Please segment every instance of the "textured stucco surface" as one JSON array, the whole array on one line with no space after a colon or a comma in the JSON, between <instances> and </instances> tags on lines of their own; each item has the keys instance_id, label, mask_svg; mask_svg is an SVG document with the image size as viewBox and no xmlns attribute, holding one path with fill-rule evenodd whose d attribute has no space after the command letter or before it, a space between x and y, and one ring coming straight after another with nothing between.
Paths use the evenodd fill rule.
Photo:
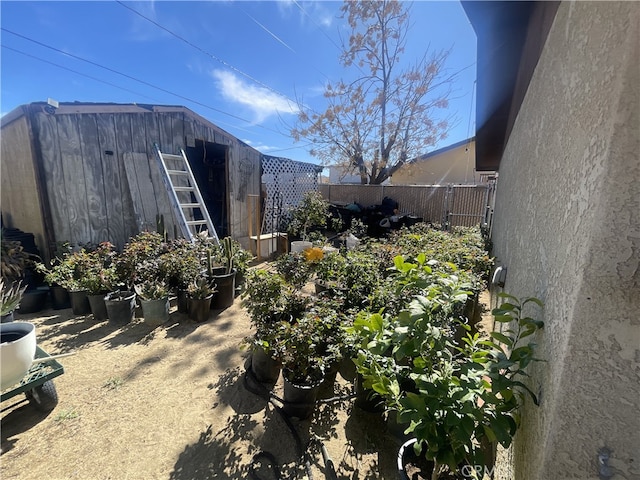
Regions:
<instances>
[{"instance_id":1,"label":"textured stucco surface","mask_svg":"<svg viewBox=\"0 0 640 480\"><path fill-rule=\"evenodd\" d=\"M534 366L529 384L542 400L539 408L528 402L523 410L523 423L510 452L503 454L510 466L501 465L495 478L530 479L600 479L597 452L604 447L610 448L613 479L640 479L640 160L639 156L640 66L640 4L633 2L562 2L502 158L493 229L494 252L499 264L509 267L504 291L521 296L537 296L545 302L545 327L536 339L545 362Z\"/></svg>"}]
</instances>

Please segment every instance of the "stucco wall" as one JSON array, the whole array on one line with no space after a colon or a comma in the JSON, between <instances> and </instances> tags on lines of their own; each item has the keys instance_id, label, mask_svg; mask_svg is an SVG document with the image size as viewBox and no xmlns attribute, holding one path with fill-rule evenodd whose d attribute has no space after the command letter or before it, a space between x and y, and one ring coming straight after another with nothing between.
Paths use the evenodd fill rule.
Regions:
<instances>
[{"instance_id":1,"label":"stucco wall","mask_svg":"<svg viewBox=\"0 0 640 480\"><path fill-rule=\"evenodd\" d=\"M511 459L510 469L502 465L496 478L526 479L640 479L640 179L639 140L640 80L639 53L640 9L636 2L562 2L505 150L500 169L493 230L494 250L498 263L509 267L504 291L521 296L537 296L545 302L545 328L536 338L544 363L535 364L529 384L542 400L539 408L528 402L523 410L523 423L511 451L502 456ZM612 477L599 476L598 453L603 446L611 450Z\"/></svg>"}]
</instances>

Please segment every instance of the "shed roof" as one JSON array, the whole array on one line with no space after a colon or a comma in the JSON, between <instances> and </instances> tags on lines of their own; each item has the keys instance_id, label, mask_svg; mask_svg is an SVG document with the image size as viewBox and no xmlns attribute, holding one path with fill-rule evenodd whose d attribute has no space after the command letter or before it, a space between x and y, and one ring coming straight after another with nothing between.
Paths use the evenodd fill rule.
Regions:
<instances>
[{"instance_id":1,"label":"shed roof","mask_svg":"<svg viewBox=\"0 0 640 480\"><path fill-rule=\"evenodd\" d=\"M96 102L75 102L59 102L57 107L53 107L47 102L34 102L17 107L2 117L0 125L2 127L25 115L30 107L41 107L47 109L50 113L55 114L126 113L146 113L150 112L165 113L182 113L187 116L198 122L219 130L224 130L203 117L184 106L176 105L161 105L134 103L128 104ZM238 139L238 141L244 145L249 146L245 143ZM230 136L237 139L235 136L225 131Z\"/></svg>"}]
</instances>

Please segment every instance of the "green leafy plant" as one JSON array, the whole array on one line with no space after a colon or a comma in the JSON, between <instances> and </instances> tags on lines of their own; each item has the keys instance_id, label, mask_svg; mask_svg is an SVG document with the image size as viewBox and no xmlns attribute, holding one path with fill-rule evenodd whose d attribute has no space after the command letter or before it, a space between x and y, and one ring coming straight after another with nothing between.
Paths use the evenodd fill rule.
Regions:
<instances>
[{"instance_id":1,"label":"green leafy plant","mask_svg":"<svg viewBox=\"0 0 640 480\"><path fill-rule=\"evenodd\" d=\"M308 281L312 274L312 264L308 261L306 259L303 252L297 252L295 253L289 253L281 255L275 262L275 267L278 273L282 275L286 281L294 285L299 288L302 288Z\"/></svg>"},{"instance_id":2,"label":"green leafy plant","mask_svg":"<svg viewBox=\"0 0 640 480\"><path fill-rule=\"evenodd\" d=\"M187 291L188 296L193 299L204 299L212 295L217 291L215 285L205 276L199 276L192 281L188 286Z\"/></svg>"},{"instance_id":3,"label":"green leafy plant","mask_svg":"<svg viewBox=\"0 0 640 480\"><path fill-rule=\"evenodd\" d=\"M248 312L254 333L244 339L244 344L261 348L275 359L279 359L277 336L281 328L286 328L289 323L295 323L304 313L310 304L310 298L303 295L297 287L286 281L282 275L263 269L253 269L247 275L245 289L242 294L242 303Z\"/></svg>"},{"instance_id":4,"label":"green leafy plant","mask_svg":"<svg viewBox=\"0 0 640 480\"><path fill-rule=\"evenodd\" d=\"M168 286L176 291L181 290L186 290L190 282L201 273L202 269L199 253L195 244L185 239L177 239L167 243L167 251L161 254L158 260L158 273L160 278L168 284Z\"/></svg>"},{"instance_id":5,"label":"green leafy plant","mask_svg":"<svg viewBox=\"0 0 640 480\"><path fill-rule=\"evenodd\" d=\"M148 301L151 300L158 300L167 298L169 294L169 290L167 286L164 282L160 281L147 280L139 284L136 284L134 288L136 293L144 300Z\"/></svg>"},{"instance_id":6,"label":"green leafy plant","mask_svg":"<svg viewBox=\"0 0 640 480\"><path fill-rule=\"evenodd\" d=\"M341 356L342 334L339 317L335 310L320 305L316 305L294 321L282 321L277 324L274 339L275 349L277 358L281 361L284 374L291 383L301 385L312 384L321 380L329 365L340 360Z\"/></svg>"},{"instance_id":7,"label":"green leafy plant","mask_svg":"<svg viewBox=\"0 0 640 480\"><path fill-rule=\"evenodd\" d=\"M531 362L537 360L534 356L535 343L522 341L543 327L542 321L524 315L523 311L528 304L543 306L537 298L527 298L521 301L513 296L501 294L508 301L493 311L496 320L509 326L504 332L493 332L489 340L481 339L478 334L468 334L458 343L442 321L446 309L452 315L457 309L449 304L463 300L460 293L450 291L453 297L443 301L442 291L432 295L414 297L408 308L395 317L385 317L375 314L356 321L355 326L367 334L369 341L360 352L357 364L368 385L382 397L386 406L397 411L399 421L407 423L406 432L416 436L415 452L434 462L434 470L431 478L435 480L447 469L454 472L461 463L484 464L483 444L496 441L505 447L510 445L520 423L518 409L527 395L537 404L537 397L520 379ZM403 383L402 379L409 379L409 388Z\"/></svg>"},{"instance_id":8,"label":"green leafy plant","mask_svg":"<svg viewBox=\"0 0 640 480\"><path fill-rule=\"evenodd\" d=\"M78 279L79 286L91 295L106 293L112 291L117 290L120 285L120 280L117 274L116 267L114 261L117 254L113 245L108 242L103 242L94 250L90 252L83 252L83 270Z\"/></svg>"},{"instance_id":9,"label":"green leafy plant","mask_svg":"<svg viewBox=\"0 0 640 480\"><path fill-rule=\"evenodd\" d=\"M167 252L169 246L164 241L163 236L155 232L142 232L131 238L115 261L115 269L117 277L126 284L128 288L133 288L134 285L145 280L158 279L161 274L160 267L158 262L161 255Z\"/></svg>"},{"instance_id":10,"label":"green leafy plant","mask_svg":"<svg viewBox=\"0 0 640 480\"><path fill-rule=\"evenodd\" d=\"M298 205L290 210L287 231L294 236L299 236L306 241L312 241L309 237L312 228L316 228L325 227L327 223L329 204L318 191L307 191Z\"/></svg>"},{"instance_id":11,"label":"green leafy plant","mask_svg":"<svg viewBox=\"0 0 640 480\"><path fill-rule=\"evenodd\" d=\"M8 282L18 281L24 279L26 270L34 267L36 262L41 259L37 256L29 253L25 251L20 241L4 240L4 229L1 234L2 240L0 243L0 267L1 277Z\"/></svg>"},{"instance_id":12,"label":"green leafy plant","mask_svg":"<svg viewBox=\"0 0 640 480\"><path fill-rule=\"evenodd\" d=\"M0 315L7 315L15 310L19 305L24 293L26 286L22 286L21 281L11 284L5 284L4 280L0 279Z\"/></svg>"}]
</instances>

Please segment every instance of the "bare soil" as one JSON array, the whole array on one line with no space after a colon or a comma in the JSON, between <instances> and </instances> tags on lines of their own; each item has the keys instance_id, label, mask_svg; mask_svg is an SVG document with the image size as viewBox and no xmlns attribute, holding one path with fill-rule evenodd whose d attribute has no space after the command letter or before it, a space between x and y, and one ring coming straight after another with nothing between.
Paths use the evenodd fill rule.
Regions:
<instances>
[{"instance_id":1,"label":"bare soil","mask_svg":"<svg viewBox=\"0 0 640 480\"><path fill-rule=\"evenodd\" d=\"M305 478L304 462L290 428L273 404L248 390L244 378L247 352L239 348L243 337L250 333L250 322L238 298L233 306L223 311L212 311L208 322L196 323L173 308L169 322L153 330L140 319L121 327L107 322L96 322L92 315L74 316L70 310L47 310L31 315L16 315L16 321L30 321L36 325L38 344L50 354L76 352L73 356L60 359L66 372L54 380L59 398L57 407L48 414L39 413L21 394L1 404L1 478L6 479L172 479L247 479L253 464L259 478L270 479L277 478L265 457L254 462L254 455L263 450L272 453L284 478ZM362 412L350 399L318 405L311 419L305 421L291 420L307 453L313 478L324 478L324 464L318 443L308 441L316 436L322 439L340 479L397 479L395 464L399 441L389 433L381 414ZM338 377L333 395L349 395L353 390L352 383ZM282 396L281 378L275 389L276 395Z\"/></svg>"}]
</instances>

